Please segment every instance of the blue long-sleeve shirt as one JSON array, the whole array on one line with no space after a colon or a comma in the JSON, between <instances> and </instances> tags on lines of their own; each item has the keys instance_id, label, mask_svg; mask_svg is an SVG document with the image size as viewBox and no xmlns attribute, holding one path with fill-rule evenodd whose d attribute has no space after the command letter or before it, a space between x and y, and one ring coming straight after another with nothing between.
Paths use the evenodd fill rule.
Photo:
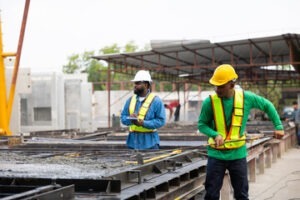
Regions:
<instances>
[{"instance_id":1,"label":"blue long-sleeve shirt","mask_svg":"<svg viewBox=\"0 0 300 200\"><path fill-rule=\"evenodd\" d=\"M157 96L153 99L153 100L146 115L144 119L143 126L144 127L150 129L157 129L165 125L166 121L166 115L164 105L161 99ZM160 139L157 131L156 131L152 133L139 133L133 132L129 133L128 137L126 142L128 147L134 149L148 149L156 145L156 144L160 145ZM121 113L121 123L127 126L133 125L132 124L131 120L127 119L128 116L130 116L129 109L131 98L127 99L127 100ZM144 100L140 101L139 97L137 95L137 100L136 104L135 113L137 114Z\"/></svg>"}]
</instances>

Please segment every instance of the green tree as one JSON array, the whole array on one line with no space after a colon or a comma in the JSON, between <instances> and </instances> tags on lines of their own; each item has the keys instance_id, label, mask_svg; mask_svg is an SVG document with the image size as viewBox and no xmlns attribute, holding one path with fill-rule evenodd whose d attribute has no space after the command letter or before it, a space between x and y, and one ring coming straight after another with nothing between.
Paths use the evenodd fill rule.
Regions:
<instances>
[{"instance_id":1,"label":"green tree","mask_svg":"<svg viewBox=\"0 0 300 200\"><path fill-rule=\"evenodd\" d=\"M63 66L63 72L68 74L86 72L88 67L89 65L90 67L92 60L89 58L94 55L94 51L87 51L81 54L74 54L68 57L69 61L68 60L68 64Z\"/></svg>"},{"instance_id":2,"label":"green tree","mask_svg":"<svg viewBox=\"0 0 300 200\"><path fill-rule=\"evenodd\" d=\"M79 65L78 67L77 61L79 60L79 56L78 54L74 54L70 56L69 55L68 60L69 60L67 65L64 65L63 68L63 73L71 74L74 73L79 70Z\"/></svg>"},{"instance_id":3,"label":"green tree","mask_svg":"<svg viewBox=\"0 0 300 200\"><path fill-rule=\"evenodd\" d=\"M94 83L98 83L104 79L106 78L106 74L103 69L107 69L107 68L97 61L93 59L90 63L88 67L87 68L88 77L88 81ZM102 87L104 86L100 84L94 84L94 90L101 90L106 89Z\"/></svg>"},{"instance_id":4,"label":"green tree","mask_svg":"<svg viewBox=\"0 0 300 200\"><path fill-rule=\"evenodd\" d=\"M121 52L121 48L116 44L113 44L109 46L106 46L102 48L99 50L99 54L110 54L119 53Z\"/></svg>"},{"instance_id":5,"label":"green tree","mask_svg":"<svg viewBox=\"0 0 300 200\"><path fill-rule=\"evenodd\" d=\"M122 52L126 53L133 52L137 51L138 47L133 41L130 41L122 48L116 44L113 44L109 46L106 46L100 49L97 54L93 51L86 51L80 54L73 54L68 57L68 63L63 66L63 72L68 74L79 73L88 73L88 81L94 83L94 90L101 90L105 89L101 83L107 81L107 71L108 69L106 64L91 58L96 55L113 54ZM112 73L112 80L126 80L129 78L122 74Z\"/></svg>"},{"instance_id":6,"label":"green tree","mask_svg":"<svg viewBox=\"0 0 300 200\"><path fill-rule=\"evenodd\" d=\"M136 52L138 48L138 46L133 42L135 41L131 41L127 43L124 48L124 52L128 53L132 52Z\"/></svg>"}]
</instances>

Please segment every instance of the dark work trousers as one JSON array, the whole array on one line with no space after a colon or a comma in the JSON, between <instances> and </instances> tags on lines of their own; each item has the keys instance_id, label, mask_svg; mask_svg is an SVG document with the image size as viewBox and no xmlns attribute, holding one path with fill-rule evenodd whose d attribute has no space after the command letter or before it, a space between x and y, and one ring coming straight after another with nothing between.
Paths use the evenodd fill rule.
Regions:
<instances>
[{"instance_id":1,"label":"dark work trousers","mask_svg":"<svg viewBox=\"0 0 300 200\"><path fill-rule=\"evenodd\" d=\"M300 145L300 124L296 124L296 136L299 147Z\"/></svg>"},{"instance_id":2,"label":"dark work trousers","mask_svg":"<svg viewBox=\"0 0 300 200\"><path fill-rule=\"evenodd\" d=\"M176 108L176 109L174 113L174 119L175 123L177 121L179 121L180 114L180 110L181 106L180 103Z\"/></svg>"},{"instance_id":3,"label":"dark work trousers","mask_svg":"<svg viewBox=\"0 0 300 200\"><path fill-rule=\"evenodd\" d=\"M226 168L229 172L230 180L231 180L231 184L234 190L234 196L236 200L248 200L248 190L249 188L248 183L247 162L246 158L235 160L231 160L229 161L225 160L221 160L209 157L208 158L206 173L205 190L206 188L205 200L219 200L220 196L220 191L222 187L223 183L223 179L225 174Z\"/></svg>"}]
</instances>

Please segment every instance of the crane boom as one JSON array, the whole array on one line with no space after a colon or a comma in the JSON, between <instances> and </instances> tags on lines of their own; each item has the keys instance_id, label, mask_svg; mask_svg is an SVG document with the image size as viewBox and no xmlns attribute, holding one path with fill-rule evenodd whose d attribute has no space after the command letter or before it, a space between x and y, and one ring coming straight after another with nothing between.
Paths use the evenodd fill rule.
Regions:
<instances>
[{"instance_id":1,"label":"crane boom","mask_svg":"<svg viewBox=\"0 0 300 200\"><path fill-rule=\"evenodd\" d=\"M26 0L25 5L20 33L18 45L16 53L7 53L3 52L2 32L1 23L1 18L0 21L0 55L1 53L0 62L0 111L1 109L0 116L0 135L3 135L8 136L12 135L9 125L10 125L10 119L12 111L16 85L21 54L25 32L26 25L29 8L30 2L30 0ZM6 89L5 66L4 59L7 57L11 57L14 56L15 58L14 68L13 70L12 81L10 87L10 92L7 99Z\"/></svg>"}]
</instances>

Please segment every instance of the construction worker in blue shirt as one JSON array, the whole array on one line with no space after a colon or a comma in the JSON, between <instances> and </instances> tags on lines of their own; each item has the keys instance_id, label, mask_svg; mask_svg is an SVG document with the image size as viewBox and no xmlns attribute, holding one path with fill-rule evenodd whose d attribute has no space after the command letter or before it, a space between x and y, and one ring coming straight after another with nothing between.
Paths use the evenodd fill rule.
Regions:
<instances>
[{"instance_id":1,"label":"construction worker in blue shirt","mask_svg":"<svg viewBox=\"0 0 300 200\"><path fill-rule=\"evenodd\" d=\"M279 116L273 104L268 100L249 91L244 91L241 89L235 89L235 84L238 77L233 67L227 63L219 66L215 69L214 73L209 82L215 86L215 93L204 100L198 122L198 130L209 137L207 150L208 156L205 186L206 193L205 200L219 200L220 195L220 191L222 187L225 171L228 170L232 187L234 191L234 198L237 200L248 200L248 190L247 155L245 128L251 108L255 108L264 111L272 122L275 130L274 133L276 138L280 139L284 136L283 126Z\"/></svg>"},{"instance_id":2,"label":"construction worker in blue shirt","mask_svg":"<svg viewBox=\"0 0 300 200\"><path fill-rule=\"evenodd\" d=\"M143 70L139 70L136 74L133 80L131 80L134 84L134 95L127 100L121 113L121 121L123 125L129 126L129 134L127 138L127 144L128 148L133 149L137 149L141 150L148 149L159 149L160 141L157 129L165 125L166 121L166 115L164 105L162 100L157 96L151 92L151 86L152 80L149 71Z\"/></svg>"}]
</instances>

